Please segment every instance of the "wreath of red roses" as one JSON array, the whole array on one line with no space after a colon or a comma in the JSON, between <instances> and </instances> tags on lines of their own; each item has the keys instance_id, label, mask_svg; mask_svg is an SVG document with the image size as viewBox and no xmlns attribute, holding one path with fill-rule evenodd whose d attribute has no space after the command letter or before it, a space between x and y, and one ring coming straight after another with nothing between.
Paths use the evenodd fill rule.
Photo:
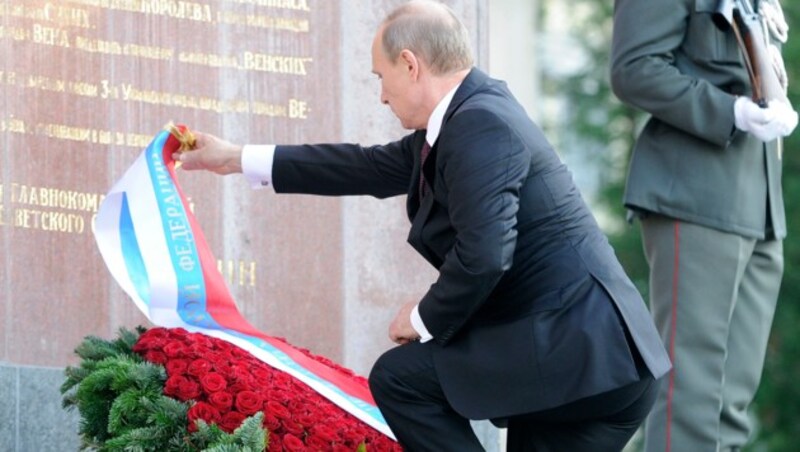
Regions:
<instances>
[{"instance_id":1,"label":"wreath of red roses","mask_svg":"<svg viewBox=\"0 0 800 452\"><path fill-rule=\"evenodd\" d=\"M260 411L264 413L263 425L269 433L268 440L268 452L331 451L340 452L357 450L363 444L369 451L403 451L397 443L340 408L297 379L262 362L248 352L228 342L199 333L191 333L181 328L152 328L142 334L133 349L147 361L163 365L166 369L167 379L164 385L164 395L186 402L194 401L188 412L189 432L197 429L195 421L199 419L218 426L226 432L232 432L248 417ZM304 349L300 349L303 353L341 372L359 384L367 386L366 379L324 357L315 355Z\"/></svg>"}]
</instances>

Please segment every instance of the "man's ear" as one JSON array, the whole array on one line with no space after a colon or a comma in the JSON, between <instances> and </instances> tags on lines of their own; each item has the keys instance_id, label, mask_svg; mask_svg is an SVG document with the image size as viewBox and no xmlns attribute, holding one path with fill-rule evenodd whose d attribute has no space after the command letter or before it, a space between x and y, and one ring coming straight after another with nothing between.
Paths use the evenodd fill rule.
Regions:
<instances>
[{"instance_id":1,"label":"man's ear","mask_svg":"<svg viewBox=\"0 0 800 452\"><path fill-rule=\"evenodd\" d=\"M413 52L407 49L401 51L397 62L405 66L406 71L412 79L416 81L419 77L420 71L420 61Z\"/></svg>"}]
</instances>

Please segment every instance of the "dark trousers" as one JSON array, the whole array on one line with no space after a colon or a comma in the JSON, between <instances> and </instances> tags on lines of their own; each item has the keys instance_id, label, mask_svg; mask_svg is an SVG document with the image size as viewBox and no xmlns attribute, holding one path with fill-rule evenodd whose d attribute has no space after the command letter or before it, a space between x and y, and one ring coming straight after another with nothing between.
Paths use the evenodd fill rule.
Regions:
<instances>
[{"instance_id":1,"label":"dark trousers","mask_svg":"<svg viewBox=\"0 0 800 452\"><path fill-rule=\"evenodd\" d=\"M373 368L369 378L370 388L377 403L388 424L405 450L414 452L429 451L440 452L451 451L466 452L483 450L468 420L454 411L445 397L433 364L430 345L414 342L390 350L380 357ZM652 408L658 385L640 363L640 373L645 376L639 382L611 391L579 400L554 408L507 419L508 431L507 451L511 452L522 451L603 451L616 452L621 451Z\"/></svg>"}]
</instances>

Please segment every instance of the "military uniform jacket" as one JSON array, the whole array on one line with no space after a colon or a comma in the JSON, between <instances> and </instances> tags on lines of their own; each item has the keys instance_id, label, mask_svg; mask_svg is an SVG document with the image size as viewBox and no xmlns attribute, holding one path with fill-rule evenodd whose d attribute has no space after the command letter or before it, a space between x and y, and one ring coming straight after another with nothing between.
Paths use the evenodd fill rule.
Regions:
<instances>
[{"instance_id":1,"label":"military uniform jacket","mask_svg":"<svg viewBox=\"0 0 800 452\"><path fill-rule=\"evenodd\" d=\"M407 210L411 225L408 242L439 271L439 277L420 301L420 316L433 337L433 359L443 389L454 409L472 419L498 418L552 407L639 381L633 353L639 353L653 375L660 377L671 367L643 300L623 270L572 181L572 177L543 136L503 84L474 68L457 90L444 117L441 132L423 167L419 165L425 130L417 131L386 145L364 147L353 144L277 146L272 174L275 191L332 195L407 196ZM431 188L420 198L419 177L422 171ZM629 348L625 330L629 330L635 349Z\"/></svg>"},{"instance_id":2,"label":"military uniform jacket","mask_svg":"<svg viewBox=\"0 0 800 452\"><path fill-rule=\"evenodd\" d=\"M781 180L782 169L776 141L765 144L751 135L735 130L733 107L736 95L751 95L750 83L733 32L722 32L711 20L718 0L616 0L611 69L612 86L619 99L651 114L634 147L624 198L625 205L633 209L652 212L751 238L785 238L786 229Z\"/></svg>"}]
</instances>

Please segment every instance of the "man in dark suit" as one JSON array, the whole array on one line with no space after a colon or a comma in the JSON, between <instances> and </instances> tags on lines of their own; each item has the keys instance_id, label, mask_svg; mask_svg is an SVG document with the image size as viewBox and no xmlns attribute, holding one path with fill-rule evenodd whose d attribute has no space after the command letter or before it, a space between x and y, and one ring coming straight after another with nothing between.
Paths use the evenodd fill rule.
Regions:
<instances>
[{"instance_id":1,"label":"man in dark suit","mask_svg":"<svg viewBox=\"0 0 800 452\"><path fill-rule=\"evenodd\" d=\"M382 81L381 99L412 133L390 144L368 147L346 144L283 146L239 146L199 133L198 150L178 156L186 169L204 168L222 174L243 172L257 184L270 183L277 192L334 195L406 196L411 229L407 241L439 271L438 278L421 300L403 306L389 328L389 337L400 345L381 356L370 374L370 386L383 415L404 448L414 451L481 450L468 419L490 419L509 427L509 450L620 451L652 407L658 380L671 366L642 298L628 279L562 163L539 130L503 84L474 68L466 30L448 7L429 1L412 1L398 8L382 22L372 46L373 71Z\"/></svg>"}]
</instances>

